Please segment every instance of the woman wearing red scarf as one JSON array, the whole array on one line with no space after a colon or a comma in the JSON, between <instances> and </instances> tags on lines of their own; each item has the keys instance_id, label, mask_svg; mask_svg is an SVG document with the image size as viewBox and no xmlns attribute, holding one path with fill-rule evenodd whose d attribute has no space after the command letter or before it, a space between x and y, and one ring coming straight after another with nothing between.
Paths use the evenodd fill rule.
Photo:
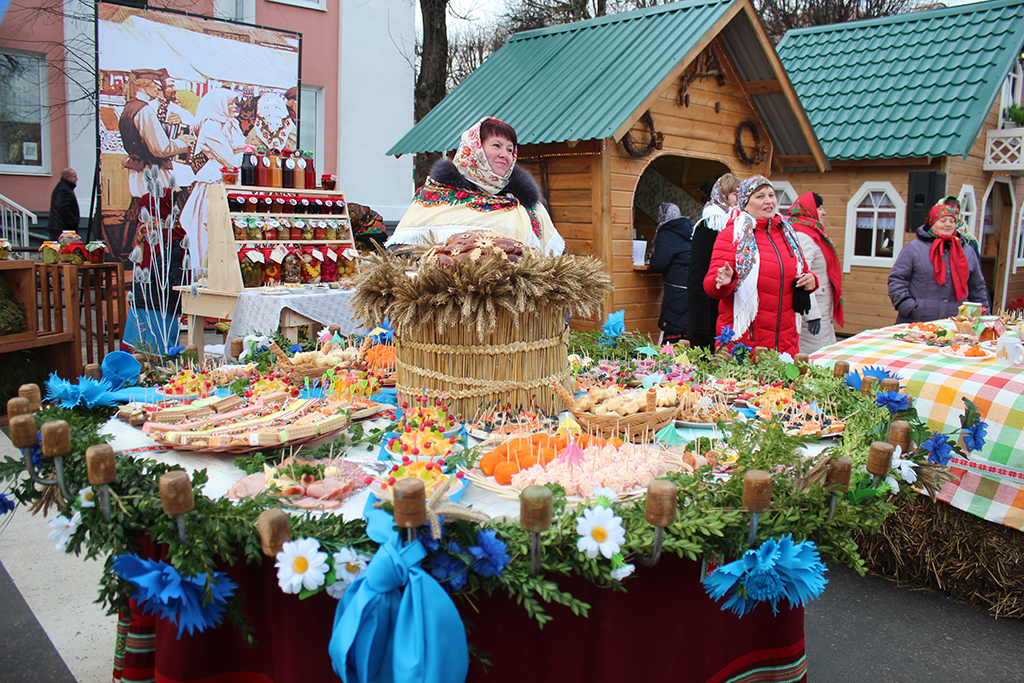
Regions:
<instances>
[{"instance_id":1,"label":"woman wearing red scarf","mask_svg":"<svg viewBox=\"0 0 1024 683\"><path fill-rule=\"evenodd\" d=\"M835 246L824 230L821 220L826 214L822 206L821 196L811 191L798 198L789 211L789 223L798 232L798 239L810 269L818 278L819 286L812 296L812 310L802 316L799 347L800 352L810 354L836 342L835 328L832 323L833 319L842 327L844 320L841 280L842 276L842 266Z\"/></svg>"},{"instance_id":2,"label":"woman wearing red scarf","mask_svg":"<svg viewBox=\"0 0 1024 683\"><path fill-rule=\"evenodd\" d=\"M903 247L888 278L888 292L893 305L898 311L897 323L928 322L955 315L961 303L968 301L985 304L988 296L978 257L972 249L964 249L962 240L956 233L956 220L950 208L944 205L937 205L930 210L926 225L918 228L916 239Z\"/></svg>"}]
</instances>

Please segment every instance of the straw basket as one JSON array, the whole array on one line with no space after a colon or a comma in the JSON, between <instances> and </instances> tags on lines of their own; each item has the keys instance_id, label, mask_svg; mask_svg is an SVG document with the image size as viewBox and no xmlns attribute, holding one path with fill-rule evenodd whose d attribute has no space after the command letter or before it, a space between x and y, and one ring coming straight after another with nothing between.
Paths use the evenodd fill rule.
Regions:
<instances>
[{"instance_id":1,"label":"straw basket","mask_svg":"<svg viewBox=\"0 0 1024 683\"><path fill-rule=\"evenodd\" d=\"M574 397L564 386L556 385L553 388L582 428L588 432L599 433L605 437L615 436L635 442L653 441L655 433L673 421L678 410L675 406L657 409L655 405L654 395L647 394L647 409L627 416L621 416L617 414L605 415L597 415L580 409Z\"/></svg>"},{"instance_id":2,"label":"straw basket","mask_svg":"<svg viewBox=\"0 0 1024 683\"><path fill-rule=\"evenodd\" d=\"M550 384L567 385L572 375L567 356L569 332L565 322L565 310L541 306L537 313L520 314L518 331L511 313L502 309L497 312L497 325L480 340L474 325L463 325L450 328L439 334L435 325L422 325L401 336L396 333L395 339L398 393L406 395L423 394L435 398L443 396L450 402L452 411L467 420L481 413L488 404L527 408L534 406L549 414L559 413L562 407L550 389Z\"/></svg>"},{"instance_id":3,"label":"straw basket","mask_svg":"<svg viewBox=\"0 0 1024 683\"><path fill-rule=\"evenodd\" d=\"M277 367L285 376L291 385L297 387L303 387L307 378L311 381L321 379L324 373L332 368L326 367L319 367L311 365L294 365L291 358L274 342L271 342L270 349L277 358Z\"/></svg>"}]
</instances>

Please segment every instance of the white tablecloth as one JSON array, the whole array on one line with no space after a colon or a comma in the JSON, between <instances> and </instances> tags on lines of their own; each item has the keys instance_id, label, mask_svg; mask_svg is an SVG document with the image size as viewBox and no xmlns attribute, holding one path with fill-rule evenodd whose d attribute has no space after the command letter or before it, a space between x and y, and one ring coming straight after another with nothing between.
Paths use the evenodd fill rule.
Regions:
<instances>
[{"instance_id":1,"label":"white tablecloth","mask_svg":"<svg viewBox=\"0 0 1024 683\"><path fill-rule=\"evenodd\" d=\"M244 291L239 294L232 318L228 339L245 336L254 332L261 334L270 334L278 329L282 310L286 308L326 326L339 325L341 334L345 335L368 331L353 320L349 302L354 291L320 288L300 289L294 294L268 294L253 290Z\"/></svg>"}]
</instances>

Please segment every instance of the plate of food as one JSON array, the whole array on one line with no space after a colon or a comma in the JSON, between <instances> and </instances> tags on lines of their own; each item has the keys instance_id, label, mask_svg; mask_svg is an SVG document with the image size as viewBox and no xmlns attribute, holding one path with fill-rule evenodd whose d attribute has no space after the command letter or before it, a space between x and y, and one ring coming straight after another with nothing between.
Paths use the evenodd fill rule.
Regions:
<instances>
[{"instance_id":1,"label":"plate of food","mask_svg":"<svg viewBox=\"0 0 1024 683\"><path fill-rule=\"evenodd\" d=\"M944 347L940 349L940 353L948 357L966 360L977 361L990 359L995 357L995 351L984 347L981 344L975 343L969 344L954 344L948 347Z\"/></svg>"}]
</instances>

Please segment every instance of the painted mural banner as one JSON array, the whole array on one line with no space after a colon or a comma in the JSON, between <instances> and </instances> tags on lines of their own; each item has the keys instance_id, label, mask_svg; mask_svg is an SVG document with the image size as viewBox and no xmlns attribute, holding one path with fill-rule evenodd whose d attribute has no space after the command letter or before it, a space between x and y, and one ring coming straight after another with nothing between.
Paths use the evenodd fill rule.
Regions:
<instances>
[{"instance_id":1,"label":"painted mural banner","mask_svg":"<svg viewBox=\"0 0 1024 683\"><path fill-rule=\"evenodd\" d=\"M103 237L116 259L131 262L133 273L129 327L134 323L142 340L159 352L177 343L178 288L203 280L206 244L206 197L209 186L221 182L221 167L240 167L244 145L295 149L298 131L298 93L301 35L293 32L239 24L206 17L102 3L98 9L98 97ZM126 342L132 346L132 335L126 330Z\"/></svg>"}]
</instances>

